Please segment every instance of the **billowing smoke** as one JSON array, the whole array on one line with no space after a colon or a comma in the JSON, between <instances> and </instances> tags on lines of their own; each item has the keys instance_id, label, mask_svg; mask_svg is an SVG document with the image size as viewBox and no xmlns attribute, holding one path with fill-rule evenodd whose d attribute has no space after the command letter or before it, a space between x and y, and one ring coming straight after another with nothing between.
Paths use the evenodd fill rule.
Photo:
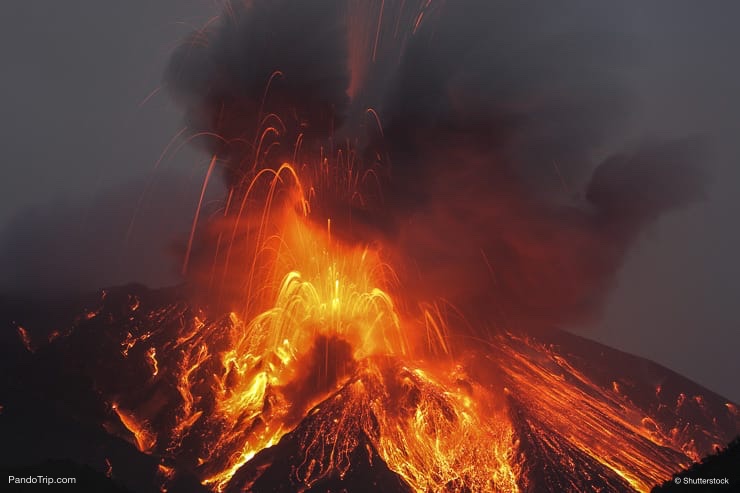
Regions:
<instances>
[{"instance_id":1,"label":"billowing smoke","mask_svg":"<svg viewBox=\"0 0 740 493\"><path fill-rule=\"evenodd\" d=\"M273 2L231 2L215 27L196 33L175 52L167 72L168 84L175 98L185 107L188 126L196 134L207 134L200 140L210 152L226 162L226 185L236 186L253 170L257 156L270 151L260 147L260 131L264 126L263 118L280 132L280 146L273 150L272 159L277 163L290 160L297 137L302 133L307 146L326 141L341 124L349 102L347 94L350 80L347 65L347 34L343 24L343 2L304 2L277 1ZM268 117L272 112L280 121Z\"/></svg>"},{"instance_id":2,"label":"billowing smoke","mask_svg":"<svg viewBox=\"0 0 740 493\"><path fill-rule=\"evenodd\" d=\"M333 154L348 140L381 186L372 205L329 199L318 213L333 217L351 241L376 242L391 254L404 286L424 299L443 297L470 314L485 316L493 325L539 327L576 323L595 315L624 256L644 227L666 211L700 198L705 179L699 168L703 148L697 140L644 139L623 145L630 119L630 95L619 75L637 53L609 30L611 12L600 13L600 6L504 4L473 0L456 2L257 2L231 2L219 20L191 37L174 55L167 77L169 87L185 109L188 126L223 163L228 187L237 188L261 166L273 167L295 155L298 141L302 152ZM378 26L376 30L357 30L357 15L365 15L364 23ZM272 125L279 137L262 141L261 130ZM380 126L364 110L370 107L377 113Z\"/></svg>"}]
</instances>

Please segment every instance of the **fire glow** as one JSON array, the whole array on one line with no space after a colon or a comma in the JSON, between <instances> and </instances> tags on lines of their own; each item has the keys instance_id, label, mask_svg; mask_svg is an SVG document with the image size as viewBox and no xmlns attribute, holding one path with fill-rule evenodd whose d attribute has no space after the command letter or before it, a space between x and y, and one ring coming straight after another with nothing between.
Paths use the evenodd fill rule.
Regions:
<instances>
[{"instance_id":1,"label":"fire glow","mask_svg":"<svg viewBox=\"0 0 740 493\"><path fill-rule=\"evenodd\" d=\"M294 168L286 163L275 172L259 173L246 189L250 192L259 188L259 180L265 179L269 203L263 205L253 244L229 245L229 268L244 272L244 303L221 324L196 323L170 350L180 351L178 388L184 402L177 422L167 438L170 443L181 443L195 426L205 422L221 431L202 447L204 454L196 460L204 471L203 482L222 492L234 473L261 450L273 445L312 408L345 386L348 401L332 411L334 417L307 448L306 465L314 462L315 447L333 447L329 464L307 466L301 479L308 487L319 478L348 468L354 434L366 432L383 459L417 491L437 490L457 481L479 490L516 491L516 466L512 451L513 432L499 401L479 383L464 390L455 386L455 378L465 378L449 357L433 364L431 359L448 351L450 343L445 337L444 322L428 311L415 316L400 313L390 293L394 290L395 276L379 251L368 246L349 246L330 236L330 217L325 231L309 220L310 206ZM193 381L205 383L204 368L213 368L206 390L214 406L208 413L194 403L207 399L193 388ZM242 256L235 252L241 248L256 254ZM267 308L254 302L256 292ZM398 403L390 396L408 394ZM138 438L142 431L130 428ZM149 349L147 357L160 352ZM287 197L280 204L275 197Z\"/></svg>"},{"instance_id":2,"label":"fire glow","mask_svg":"<svg viewBox=\"0 0 740 493\"><path fill-rule=\"evenodd\" d=\"M647 384L623 368L593 365L565 334L537 331L579 318L598 295L642 224L685 199L680 193L646 200L646 217L638 215L640 189L619 175L621 166L636 175L631 158L608 159L587 188L589 203L551 209L532 197L504 162L508 149L487 146L510 137L501 122L521 123L518 118L491 118L491 134L476 135L471 129L484 120L450 118L437 129L423 120L390 119L397 135L387 136L380 110L364 107L354 113L360 125L336 132L348 101L367 90L376 67L398 68L406 47L419 36L421 45L445 35L425 26L435 18L435 1L416 2L330 2L343 17L342 46L333 42L334 26L313 6L308 21L291 8L282 24L268 2L228 2L224 19L215 19L173 58L172 74L197 72L197 77L177 79L173 91L188 109L190 141L207 141L208 165L183 253L184 296L123 288L104 291L99 305L77 318L74 329L48 337L49 345L66 347L66 340L115 338L107 360L94 367L94 389L106 404L105 429L155 459L163 493L182 475L192 476L215 493L266 492L271 468L279 469L281 452L291 461L280 491L327 491L326 480L344 481L362 467L392 473L401 492L645 491L730 440L740 429L737 406L678 387L665 370ZM288 56L284 62L268 60L263 74L260 56L314 44L338 50L350 73L335 76L331 61ZM429 165L439 176L392 173L390 150L407 137L410 151L397 153L402 159L440 161ZM445 209L443 216L402 214L386 222L388 191L398 209L418 199L416 187L430 195L430 209ZM214 208L206 199L218 176L223 176L225 194ZM36 350L32 333L18 325L18 337L29 351ZM243 43L255 62L242 60L230 43ZM188 65L189 56L200 61L214 73L202 74ZM465 107L465 94L450 94L452 108ZM637 203L622 207L622 185ZM286 30L287 41L269 31L272 25ZM480 230L495 229L492 242ZM119 468L106 458L109 475ZM447 293L465 293L450 301Z\"/></svg>"},{"instance_id":3,"label":"fire glow","mask_svg":"<svg viewBox=\"0 0 740 493\"><path fill-rule=\"evenodd\" d=\"M234 476L262 451L271 448L305 419L314 419L318 424L300 438L304 457L295 469L295 481L305 489L332 475L345 476L360 443L357 436L368 436L369 445L413 491L520 491L529 487L526 461L509 404L526 405L537 419L561 433L560 437L636 491L646 491L707 451L706 445L696 444L689 430L667 429L624 395L616 381L603 389L561 356L531 339L505 332L482 342L485 371L470 375L465 362L471 350L456 349L445 320L426 303L402 292L392 269L384 259L380 245L349 245L331 236L330 221L310 221L311 207L294 167L286 163L277 170L258 174L246 190L256 190L260 179L267 190L257 224L246 217L225 221L227 231L237 222L251 226L226 248L229 267L239 274L228 281L235 305L226 317L212 318L200 310L188 320L178 305L158 308L146 314L148 325L141 334L126 334L124 358L144 357L152 382L175 378L179 398L147 417L145 408L124 411L117 403L111 405L140 451L161 456L165 485L174 468L194 471L214 491L227 491ZM705 431L715 444L727 439L719 428ZM569 455L553 437L551 444L563 458ZM240 491L251 491L253 480L243 482ZM546 430L531 430L546 441ZM128 306L132 313L140 308L138 302ZM152 427L154 422L169 422L169 426Z\"/></svg>"}]
</instances>

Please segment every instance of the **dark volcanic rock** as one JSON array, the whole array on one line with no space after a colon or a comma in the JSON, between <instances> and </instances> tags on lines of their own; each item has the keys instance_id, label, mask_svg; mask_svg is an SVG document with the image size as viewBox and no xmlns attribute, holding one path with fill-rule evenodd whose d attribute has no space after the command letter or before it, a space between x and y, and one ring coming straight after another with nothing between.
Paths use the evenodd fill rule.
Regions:
<instances>
[{"instance_id":1,"label":"dark volcanic rock","mask_svg":"<svg viewBox=\"0 0 740 493\"><path fill-rule=\"evenodd\" d=\"M520 450L527 454L523 474L526 480L521 482L520 487L523 491L535 493L543 492L556 493L575 491L611 491L628 492L635 491L624 479L586 454L574 447L557 434L543 432L543 427L520 411L515 412L514 425L520 440ZM561 457L567 457L567 461L563 461Z\"/></svg>"},{"instance_id":2,"label":"dark volcanic rock","mask_svg":"<svg viewBox=\"0 0 740 493\"><path fill-rule=\"evenodd\" d=\"M653 489L651 493L663 493L699 491L735 492L740 491L740 437L738 437L726 448L716 454L707 457L700 462L693 465L688 469L676 474L669 480ZM717 479L721 482L726 478L726 484L711 484L691 483L699 479Z\"/></svg>"},{"instance_id":3,"label":"dark volcanic rock","mask_svg":"<svg viewBox=\"0 0 740 493\"><path fill-rule=\"evenodd\" d=\"M399 476L389 469L365 435L357 436L357 445L349 455L350 467L342 474L335 470L330 471L327 475L307 484L301 480L298 470L305 460L306 453L301 444L301 437L309 423L304 423L297 429L282 438L278 444L259 453L234 475L225 493L293 493L297 491L309 493L351 493L368 491L390 493L412 493L411 489Z\"/></svg>"}]
</instances>

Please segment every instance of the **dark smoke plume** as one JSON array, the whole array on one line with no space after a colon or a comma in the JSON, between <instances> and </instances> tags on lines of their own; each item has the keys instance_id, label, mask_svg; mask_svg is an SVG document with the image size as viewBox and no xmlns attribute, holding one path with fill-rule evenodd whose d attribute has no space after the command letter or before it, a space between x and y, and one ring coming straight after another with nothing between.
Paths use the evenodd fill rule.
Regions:
<instances>
[{"instance_id":1,"label":"dark smoke plume","mask_svg":"<svg viewBox=\"0 0 740 493\"><path fill-rule=\"evenodd\" d=\"M342 123L348 104L347 34L342 22L343 2L292 2L283 0L267 2L231 2L216 26L194 34L174 53L166 75L167 83L175 98L185 107L188 126L195 133L203 132L211 135L203 140L208 151L227 162L226 182L230 186L236 186L252 168L258 148L262 117L274 112L282 121L267 120L281 132L280 145L275 154L274 163L290 160L297 137L302 133L308 145L326 141Z\"/></svg>"},{"instance_id":2,"label":"dark smoke plume","mask_svg":"<svg viewBox=\"0 0 740 493\"><path fill-rule=\"evenodd\" d=\"M649 140L615 152L630 122L630 95L619 74L636 54L626 42L610 32L611 15L587 4L554 7L472 1L446 2L376 2L360 10L356 2L256 2L231 2L218 23L194 35L174 55L166 81L184 107L191 131L218 134L208 140L208 150L225 160L227 186L233 186L254 171L261 114L276 112L283 121L278 148L268 166L291 158L297 136L303 134L303 150L331 149L339 136L350 138L367 167L377 166L383 191L377 205L359 211L354 204L333 201L327 215L340 218L350 212L354 241L376 241L391 254L406 288L424 299L442 296L470 313L487 317L494 325L540 327L581 322L597 314L604 296L630 245L649 223L668 210L691 203L701 195L705 179L699 168L703 147L696 140ZM364 18L365 24L382 21L373 40L372 30L356 31L358 12L378 18ZM362 109L372 106L378 113L382 129L373 128ZM358 48L369 60L357 70ZM268 93L265 86L276 71Z\"/></svg>"}]
</instances>

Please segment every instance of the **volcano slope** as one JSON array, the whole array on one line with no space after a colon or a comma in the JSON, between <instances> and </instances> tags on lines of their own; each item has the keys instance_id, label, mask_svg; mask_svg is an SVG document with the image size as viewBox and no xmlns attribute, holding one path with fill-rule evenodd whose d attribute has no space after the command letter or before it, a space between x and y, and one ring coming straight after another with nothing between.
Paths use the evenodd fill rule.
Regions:
<instances>
[{"instance_id":1,"label":"volcano slope","mask_svg":"<svg viewBox=\"0 0 740 493\"><path fill-rule=\"evenodd\" d=\"M186 344L197 342L196 332L237 323L227 314L213 316L192 305L185 289L150 290L136 284L107 290L95 297L55 303L3 300L0 310L3 326L0 433L16 446L2 448L0 463L5 471L61 460L95 469L132 491L348 491L462 491L647 491L732 441L740 431L740 418L737 405L655 363L558 330L527 332L499 331L452 357L411 359L397 356L376 356L355 360L347 342L321 338L312 357L327 362L324 370L308 365L306 374L273 390L268 380L256 413L240 413L235 424L212 418L218 414L213 375L220 346L212 341L208 354L182 371ZM322 386L310 383L317 373L322 374ZM184 373L191 387L182 388ZM249 455L241 453L256 443Z\"/></svg>"}]
</instances>

